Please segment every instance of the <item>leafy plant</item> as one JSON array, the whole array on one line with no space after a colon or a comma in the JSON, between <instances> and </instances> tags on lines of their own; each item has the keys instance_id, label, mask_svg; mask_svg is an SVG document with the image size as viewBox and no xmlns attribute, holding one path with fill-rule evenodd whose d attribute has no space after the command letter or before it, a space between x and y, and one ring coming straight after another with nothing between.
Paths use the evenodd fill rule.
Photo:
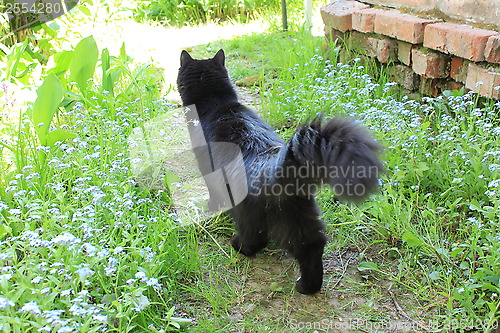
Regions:
<instances>
[{"instance_id":1,"label":"leafy plant","mask_svg":"<svg viewBox=\"0 0 500 333\"><path fill-rule=\"evenodd\" d=\"M62 85L58 78L53 74L49 74L41 85L37 90L37 97L33 105L31 112L31 117L41 148L38 153L39 158L38 162L39 170L42 175L42 183L45 183L46 175L46 158L47 154L44 148L48 147L49 149L53 148L56 142L61 142L67 139L71 139L77 136L63 129L56 129L50 130L54 115L56 114L62 99L63 94Z\"/></svg>"},{"instance_id":2,"label":"leafy plant","mask_svg":"<svg viewBox=\"0 0 500 333\"><path fill-rule=\"evenodd\" d=\"M77 84L79 89L84 96L87 94L88 85L88 81L93 78L99 54L97 45L93 37L89 36L81 40L74 49L70 67L69 66L70 73L69 80Z\"/></svg>"},{"instance_id":3,"label":"leafy plant","mask_svg":"<svg viewBox=\"0 0 500 333\"><path fill-rule=\"evenodd\" d=\"M136 0L137 6L133 12L137 21L152 20L159 21L166 24L174 26L181 26L198 24L212 21L219 22L228 21L246 22L265 13L269 15L280 14L280 2L271 0L226 0L222 1L204 0L180 0L166 1L156 0L150 1L140 0ZM302 6L302 2L294 0L287 2L290 9Z\"/></svg>"}]
</instances>

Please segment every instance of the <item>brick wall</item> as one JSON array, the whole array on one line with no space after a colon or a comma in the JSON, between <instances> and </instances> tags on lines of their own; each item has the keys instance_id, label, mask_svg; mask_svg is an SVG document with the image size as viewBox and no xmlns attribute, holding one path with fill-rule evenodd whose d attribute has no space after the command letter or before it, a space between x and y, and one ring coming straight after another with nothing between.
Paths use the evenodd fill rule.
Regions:
<instances>
[{"instance_id":1,"label":"brick wall","mask_svg":"<svg viewBox=\"0 0 500 333\"><path fill-rule=\"evenodd\" d=\"M466 24L445 21L402 12L391 8L381 7L374 8L369 5L357 1L339 0L321 8L321 13L325 26L325 34L334 39L346 39L363 50L365 54L374 57L381 62L390 64L395 81L406 89L420 92L427 95L436 95L445 90L452 90L464 87L489 98L500 99L500 31L483 29Z\"/></svg>"},{"instance_id":2,"label":"brick wall","mask_svg":"<svg viewBox=\"0 0 500 333\"><path fill-rule=\"evenodd\" d=\"M395 8L403 10L410 10L416 12L427 13L444 18L446 17L451 19L491 26L494 30L500 28L500 1L496 0L358 0L372 5L378 5Z\"/></svg>"}]
</instances>

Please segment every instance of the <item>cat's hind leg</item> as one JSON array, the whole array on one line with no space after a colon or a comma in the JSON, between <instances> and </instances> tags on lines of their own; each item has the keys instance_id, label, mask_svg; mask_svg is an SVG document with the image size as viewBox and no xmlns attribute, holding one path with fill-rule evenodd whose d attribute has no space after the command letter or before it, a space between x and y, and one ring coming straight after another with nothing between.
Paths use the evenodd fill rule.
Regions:
<instances>
[{"instance_id":1,"label":"cat's hind leg","mask_svg":"<svg viewBox=\"0 0 500 333\"><path fill-rule=\"evenodd\" d=\"M323 266L322 257L327 240L326 236L321 232L324 228L324 224L319 218L319 211L314 199L295 197L289 197L282 203L271 232L271 237L276 238L282 248L287 249L295 258L298 262L301 275L296 283L296 287L297 291L303 294L314 294L320 290L323 282Z\"/></svg>"},{"instance_id":2,"label":"cat's hind leg","mask_svg":"<svg viewBox=\"0 0 500 333\"><path fill-rule=\"evenodd\" d=\"M231 240L232 247L237 251L248 257L252 256L267 246L268 242L268 231L266 223L265 216L262 212L245 209L239 209L236 206L234 217L236 224L237 233Z\"/></svg>"}]
</instances>

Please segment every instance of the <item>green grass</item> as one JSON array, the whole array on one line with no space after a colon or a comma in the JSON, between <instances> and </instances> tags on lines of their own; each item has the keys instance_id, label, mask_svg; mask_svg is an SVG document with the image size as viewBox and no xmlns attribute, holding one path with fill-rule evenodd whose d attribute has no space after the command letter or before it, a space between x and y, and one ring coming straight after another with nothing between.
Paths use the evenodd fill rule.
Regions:
<instances>
[{"instance_id":1,"label":"green grass","mask_svg":"<svg viewBox=\"0 0 500 333\"><path fill-rule=\"evenodd\" d=\"M6 139L2 151L0 191L0 225L2 232L0 247L2 270L0 277L0 332L24 332L41 330L67 332L97 332L103 330L121 332L154 331L156 327L167 327L171 321L169 312L182 284L197 276L199 264L196 232L188 227L181 228L165 211L165 206L171 203L158 195L138 186L131 172L127 149L127 139L132 129L145 120L162 113L167 104L158 97L161 78L153 67L144 71L132 70L133 79L141 82L140 86L130 86L130 79L125 77L115 84L116 98L103 90L101 84L96 83L86 94L93 103L73 102L65 111L61 110L55 125L77 134L77 138L46 148L39 148L34 136L31 118L24 111L20 116L19 126L11 131L3 133ZM47 164L40 164L36 149L45 149Z\"/></svg>"},{"instance_id":2,"label":"green grass","mask_svg":"<svg viewBox=\"0 0 500 333\"><path fill-rule=\"evenodd\" d=\"M272 0L226 0L222 1L200 0L180 0L166 1L156 0L152 1L136 0L133 3L134 18L139 21L151 20L161 22L162 24L180 27L188 25L195 25L210 22L233 22L244 23L263 16L274 21L275 14L281 14L281 2ZM301 1L294 0L292 1L287 1L287 7L291 18L298 13L303 5Z\"/></svg>"},{"instance_id":3,"label":"green grass","mask_svg":"<svg viewBox=\"0 0 500 333\"><path fill-rule=\"evenodd\" d=\"M340 49L304 32L272 32L213 43L193 49L194 57L213 56L220 47L226 51L228 67L233 80L259 74L260 114L286 138L303 122L321 113L326 117L342 115L355 117L370 129L385 147L383 158L387 171L381 180L381 191L359 206L336 202L327 189L319 197L330 240L324 261L332 262L348 250L354 253L351 261L343 261L344 273L328 273L325 290L320 296L306 297L294 292L295 264L280 251L270 250L250 261L231 251L226 242L233 232L231 220L220 218L209 220L203 226L178 224L170 209L172 201L164 192L140 187L132 171L127 140L132 131L158 116L170 113L173 105L159 96L163 84L161 71L150 64L133 64L124 51L109 58L114 70L101 72L104 57L99 49L96 72L87 89L71 84L69 71L58 76L68 94L51 121L50 130L63 129L77 136L43 149L31 115L32 105L24 107L11 99L10 91L26 84L34 90L47 75L51 65L39 64L20 81L7 75L8 68L1 67L0 75L10 80L0 89L0 278L0 332L162 332L178 330L200 332L256 331L305 331L291 324L327 318L333 319L349 314L373 323L390 320L394 314L383 311L379 304L392 304L390 289L408 314L441 332L449 328L491 331L499 317L500 269L500 144L499 103L492 101L480 105L474 93L447 93L445 97L425 98L421 102L402 97L389 80L385 69L362 57L349 59ZM12 64L17 59L25 65L34 62L13 49L9 55L1 54L2 62ZM195 320L188 329L179 317ZM88 80L77 76L81 86ZM50 54L59 52L54 45ZM100 82L101 76L112 80Z\"/></svg>"},{"instance_id":4,"label":"green grass","mask_svg":"<svg viewBox=\"0 0 500 333\"><path fill-rule=\"evenodd\" d=\"M499 121L500 103L492 101L479 105L477 97L472 93L449 92L439 98L425 98L420 102L399 96L382 67L377 70L377 80L371 75L377 67L371 60L359 58L338 62L343 56L334 45L325 51L322 39L311 38L301 33L271 33L263 35L248 36L211 44L199 50L199 56L209 56L222 46L228 56L227 64L233 79L259 74L265 79L259 87L262 103L259 107L262 116L287 136L300 123L321 113L326 117L340 115L355 117L371 129L385 147L383 157L387 171L381 182L381 192L359 207L332 201L328 190L320 196L329 233L336 235L329 249L354 245L370 253L372 248L392 260L372 263L366 267L376 275L387 278L428 304L436 303L435 318L438 322L479 323L477 329L490 331L499 317L500 228L499 155Z\"/></svg>"}]
</instances>

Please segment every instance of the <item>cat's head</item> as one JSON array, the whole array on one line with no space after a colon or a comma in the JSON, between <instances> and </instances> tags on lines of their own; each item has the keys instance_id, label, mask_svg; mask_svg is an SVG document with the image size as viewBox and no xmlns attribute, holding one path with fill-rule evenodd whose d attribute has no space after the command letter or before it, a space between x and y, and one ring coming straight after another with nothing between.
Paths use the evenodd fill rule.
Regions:
<instances>
[{"instance_id":1,"label":"cat's head","mask_svg":"<svg viewBox=\"0 0 500 333\"><path fill-rule=\"evenodd\" d=\"M187 51L183 50L180 59L180 66L177 81L179 92L185 105L193 104L202 99L204 100L212 98L221 98L234 95L234 90L231 84L225 65L225 54L221 48L213 58L205 59L201 60L193 59Z\"/></svg>"}]
</instances>

